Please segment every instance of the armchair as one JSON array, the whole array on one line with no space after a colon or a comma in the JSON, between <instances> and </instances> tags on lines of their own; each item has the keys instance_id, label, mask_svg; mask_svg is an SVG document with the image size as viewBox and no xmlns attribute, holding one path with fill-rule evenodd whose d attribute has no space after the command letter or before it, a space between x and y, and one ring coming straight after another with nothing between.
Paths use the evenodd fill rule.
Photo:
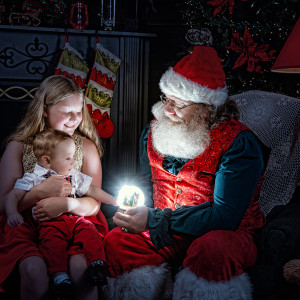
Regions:
<instances>
[{"instance_id":1,"label":"armchair","mask_svg":"<svg viewBox=\"0 0 300 300\"><path fill-rule=\"evenodd\" d=\"M235 95L231 97L238 105L241 113L240 120L252 130L270 150L270 154L260 195L260 206L267 219L267 223L261 232L258 242L258 260L256 265L248 271L253 285L253 299L258 300L300 299L300 286L287 283L283 277L283 265L291 259L300 258L300 188L297 188L300 177L300 100L283 95L253 90L240 94Z\"/></svg>"}]
</instances>

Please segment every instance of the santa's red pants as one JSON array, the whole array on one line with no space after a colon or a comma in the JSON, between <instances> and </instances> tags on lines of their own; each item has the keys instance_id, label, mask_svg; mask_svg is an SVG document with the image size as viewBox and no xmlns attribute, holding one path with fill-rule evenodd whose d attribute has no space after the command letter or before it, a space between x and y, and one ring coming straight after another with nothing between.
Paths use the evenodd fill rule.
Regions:
<instances>
[{"instance_id":1,"label":"santa's red pants","mask_svg":"<svg viewBox=\"0 0 300 300\"><path fill-rule=\"evenodd\" d=\"M183 261L183 266L188 268L198 276L211 281L229 280L231 277L240 275L244 272L246 268L255 264L257 255L257 250L251 234L243 230L229 231L219 230L209 232L202 236L193 240L191 238L179 236L173 236L173 242L170 246L157 250L151 242L148 231L138 234L123 233L120 228L115 228L108 233L104 239L104 246L111 276L115 277L136 268L147 265L158 265L166 261L170 263L179 263Z\"/></svg>"},{"instance_id":2,"label":"santa's red pants","mask_svg":"<svg viewBox=\"0 0 300 300\"><path fill-rule=\"evenodd\" d=\"M98 232L93 223L87 220L83 217L63 215L54 220L40 223L39 233L40 243L40 249L46 260L50 274L57 272L67 272L68 268L68 256L80 253L83 253L87 259L88 265L95 260L101 260L106 261L103 245L103 236Z\"/></svg>"}]
</instances>

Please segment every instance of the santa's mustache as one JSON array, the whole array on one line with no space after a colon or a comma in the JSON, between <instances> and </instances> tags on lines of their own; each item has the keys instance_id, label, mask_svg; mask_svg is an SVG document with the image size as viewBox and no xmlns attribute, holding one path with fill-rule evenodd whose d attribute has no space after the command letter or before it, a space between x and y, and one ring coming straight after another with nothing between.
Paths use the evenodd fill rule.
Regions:
<instances>
[{"instance_id":1,"label":"santa's mustache","mask_svg":"<svg viewBox=\"0 0 300 300\"><path fill-rule=\"evenodd\" d=\"M210 136L206 124L201 117L201 113L200 108L196 109L192 117L189 121L184 121L174 114L175 115L166 115L164 111L164 105L162 102L158 102L152 107L152 112L156 120L153 122L151 127L153 144L155 150L164 155L187 159L191 159L203 153L210 141Z\"/></svg>"}]
</instances>

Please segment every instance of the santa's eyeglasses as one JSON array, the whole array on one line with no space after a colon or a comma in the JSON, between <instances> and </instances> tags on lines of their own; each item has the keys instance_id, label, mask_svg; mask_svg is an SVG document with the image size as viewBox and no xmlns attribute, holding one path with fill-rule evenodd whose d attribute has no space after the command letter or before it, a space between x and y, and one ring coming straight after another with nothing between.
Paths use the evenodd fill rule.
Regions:
<instances>
[{"instance_id":1,"label":"santa's eyeglasses","mask_svg":"<svg viewBox=\"0 0 300 300\"><path fill-rule=\"evenodd\" d=\"M176 109L180 110L190 106L194 105L197 103L192 103L187 105L181 106L176 105L174 100L171 99L166 96L165 94L161 94L160 97L161 100L164 105L168 105L168 102L172 109L178 108Z\"/></svg>"}]
</instances>

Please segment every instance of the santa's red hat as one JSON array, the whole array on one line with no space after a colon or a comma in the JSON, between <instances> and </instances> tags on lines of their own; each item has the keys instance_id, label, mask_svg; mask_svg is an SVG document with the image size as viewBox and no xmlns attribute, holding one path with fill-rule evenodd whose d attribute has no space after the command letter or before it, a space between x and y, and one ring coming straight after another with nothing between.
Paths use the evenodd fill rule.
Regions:
<instances>
[{"instance_id":1,"label":"santa's red hat","mask_svg":"<svg viewBox=\"0 0 300 300\"><path fill-rule=\"evenodd\" d=\"M226 77L221 62L221 60L214 48L206 46L195 46L192 53L182 58L173 68L171 67L163 74L159 84L161 91L167 95L176 97L182 100L191 101L197 103L203 103L216 106L223 105L228 96L228 92L225 81Z\"/></svg>"}]
</instances>

